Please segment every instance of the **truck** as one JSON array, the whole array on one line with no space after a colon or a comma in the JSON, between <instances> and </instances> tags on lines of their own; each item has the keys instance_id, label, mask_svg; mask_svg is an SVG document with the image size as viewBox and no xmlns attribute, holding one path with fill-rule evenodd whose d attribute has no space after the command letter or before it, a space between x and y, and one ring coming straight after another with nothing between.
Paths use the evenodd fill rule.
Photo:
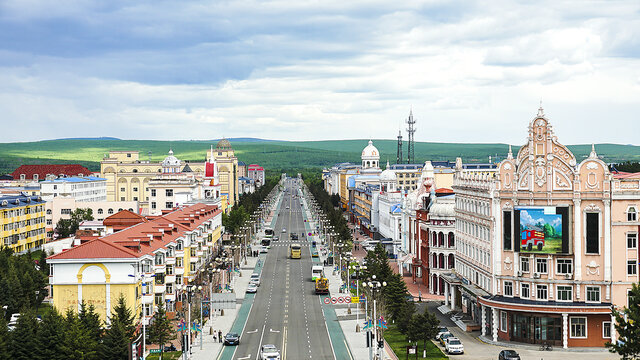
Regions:
<instances>
[{"instance_id":1,"label":"truck","mask_svg":"<svg viewBox=\"0 0 640 360\"><path fill-rule=\"evenodd\" d=\"M320 277L316 279L315 284L315 294L329 294L329 280L324 277Z\"/></svg>"},{"instance_id":2,"label":"truck","mask_svg":"<svg viewBox=\"0 0 640 360\"><path fill-rule=\"evenodd\" d=\"M521 248L531 252L534 246L535 246L539 252L543 249L545 242L545 236L543 231L534 229L529 231L528 229L521 232Z\"/></svg>"}]
</instances>

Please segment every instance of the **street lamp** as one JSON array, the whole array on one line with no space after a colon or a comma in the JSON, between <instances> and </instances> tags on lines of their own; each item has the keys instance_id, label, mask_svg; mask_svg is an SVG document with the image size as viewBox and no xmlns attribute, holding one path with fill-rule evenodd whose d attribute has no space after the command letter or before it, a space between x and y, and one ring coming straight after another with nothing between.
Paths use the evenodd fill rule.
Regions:
<instances>
[{"instance_id":1,"label":"street lamp","mask_svg":"<svg viewBox=\"0 0 640 360\"><path fill-rule=\"evenodd\" d=\"M350 265L351 270L355 272L356 274L356 296L358 299L358 303L356 314L356 332L360 332L359 321L359 312L360 306L359 293L360 271L363 270L363 271L367 269L366 265L361 265L357 263L353 265ZM356 258L351 258L354 259Z\"/></svg>"},{"instance_id":2,"label":"street lamp","mask_svg":"<svg viewBox=\"0 0 640 360\"><path fill-rule=\"evenodd\" d=\"M186 285L179 285L177 288L187 294L188 308L188 315L187 313L188 320L187 324L188 330L187 343L187 347L189 350L189 358L192 352L191 349L191 298L193 294L197 291L201 291L203 286L190 285L192 286ZM184 357L186 360L187 356L185 351Z\"/></svg>"},{"instance_id":3,"label":"street lamp","mask_svg":"<svg viewBox=\"0 0 640 360\"><path fill-rule=\"evenodd\" d=\"M387 285L386 281L381 282L376 279L376 275L374 274L369 282L363 282L363 287L368 287L371 291L372 296L373 300L373 318L374 338L376 339L377 343L376 358L379 358L380 354L379 353L381 349L380 343L380 339L378 337L376 321L377 321L376 306L376 294L381 292L383 288ZM373 343L371 347L370 346L369 358L372 359L372 353Z\"/></svg>"}]
</instances>

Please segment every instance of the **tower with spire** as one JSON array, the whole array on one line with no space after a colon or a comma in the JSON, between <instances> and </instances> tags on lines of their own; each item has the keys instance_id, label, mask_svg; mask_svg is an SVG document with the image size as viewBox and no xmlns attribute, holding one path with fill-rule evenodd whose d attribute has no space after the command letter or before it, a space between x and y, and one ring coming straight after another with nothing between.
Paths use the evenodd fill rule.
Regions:
<instances>
[{"instance_id":1,"label":"tower with spire","mask_svg":"<svg viewBox=\"0 0 640 360\"><path fill-rule=\"evenodd\" d=\"M401 130L399 130L397 138L397 155L396 164L398 164L402 163L403 159L403 144Z\"/></svg>"},{"instance_id":2,"label":"tower with spire","mask_svg":"<svg viewBox=\"0 0 640 360\"><path fill-rule=\"evenodd\" d=\"M220 198L221 186L219 182L217 164L214 157L214 150L212 145L206 164L205 162L204 190L205 199L216 199Z\"/></svg>"},{"instance_id":3,"label":"tower with spire","mask_svg":"<svg viewBox=\"0 0 640 360\"><path fill-rule=\"evenodd\" d=\"M415 120L412 113L411 109L410 112L408 119L407 118L406 122L408 126L407 130L408 132L408 147L407 156L408 156L407 160L409 164L413 163L415 161L414 152L414 134L416 130L414 126L415 124Z\"/></svg>"}]
</instances>

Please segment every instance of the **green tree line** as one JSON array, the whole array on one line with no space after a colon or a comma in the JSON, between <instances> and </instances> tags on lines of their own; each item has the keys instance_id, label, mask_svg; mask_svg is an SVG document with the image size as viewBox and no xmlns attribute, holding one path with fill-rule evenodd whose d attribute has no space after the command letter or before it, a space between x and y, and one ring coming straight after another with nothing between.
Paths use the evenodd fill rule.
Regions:
<instances>
[{"instance_id":1,"label":"green tree line","mask_svg":"<svg viewBox=\"0 0 640 360\"><path fill-rule=\"evenodd\" d=\"M238 202L233 207L229 214L223 213L222 218L222 222L225 227L225 231L235 235L239 230L249 220L251 215L255 212L271 191L278 183L278 178L274 177L265 178L265 184L252 193L241 194Z\"/></svg>"},{"instance_id":2,"label":"green tree line","mask_svg":"<svg viewBox=\"0 0 640 360\"><path fill-rule=\"evenodd\" d=\"M20 255L14 255L13 250L7 247L0 248L0 305L4 310L3 317L5 321L9 320L11 314L26 310L36 310L47 295L48 271L44 253L41 253L40 260L34 260L31 253Z\"/></svg>"}]
</instances>

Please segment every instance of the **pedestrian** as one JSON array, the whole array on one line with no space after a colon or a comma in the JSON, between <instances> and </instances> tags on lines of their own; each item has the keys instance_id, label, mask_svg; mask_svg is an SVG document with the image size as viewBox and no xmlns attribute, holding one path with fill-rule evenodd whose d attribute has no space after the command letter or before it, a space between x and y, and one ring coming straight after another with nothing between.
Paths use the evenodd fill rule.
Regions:
<instances>
[{"instance_id":1,"label":"pedestrian","mask_svg":"<svg viewBox=\"0 0 640 360\"><path fill-rule=\"evenodd\" d=\"M219 342L222 343L222 331L220 330L219 329L218 334Z\"/></svg>"},{"instance_id":2,"label":"pedestrian","mask_svg":"<svg viewBox=\"0 0 640 360\"><path fill-rule=\"evenodd\" d=\"M213 341L216 342L217 342L217 336L216 338L217 333L214 329L213 331Z\"/></svg>"}]
</instances>

